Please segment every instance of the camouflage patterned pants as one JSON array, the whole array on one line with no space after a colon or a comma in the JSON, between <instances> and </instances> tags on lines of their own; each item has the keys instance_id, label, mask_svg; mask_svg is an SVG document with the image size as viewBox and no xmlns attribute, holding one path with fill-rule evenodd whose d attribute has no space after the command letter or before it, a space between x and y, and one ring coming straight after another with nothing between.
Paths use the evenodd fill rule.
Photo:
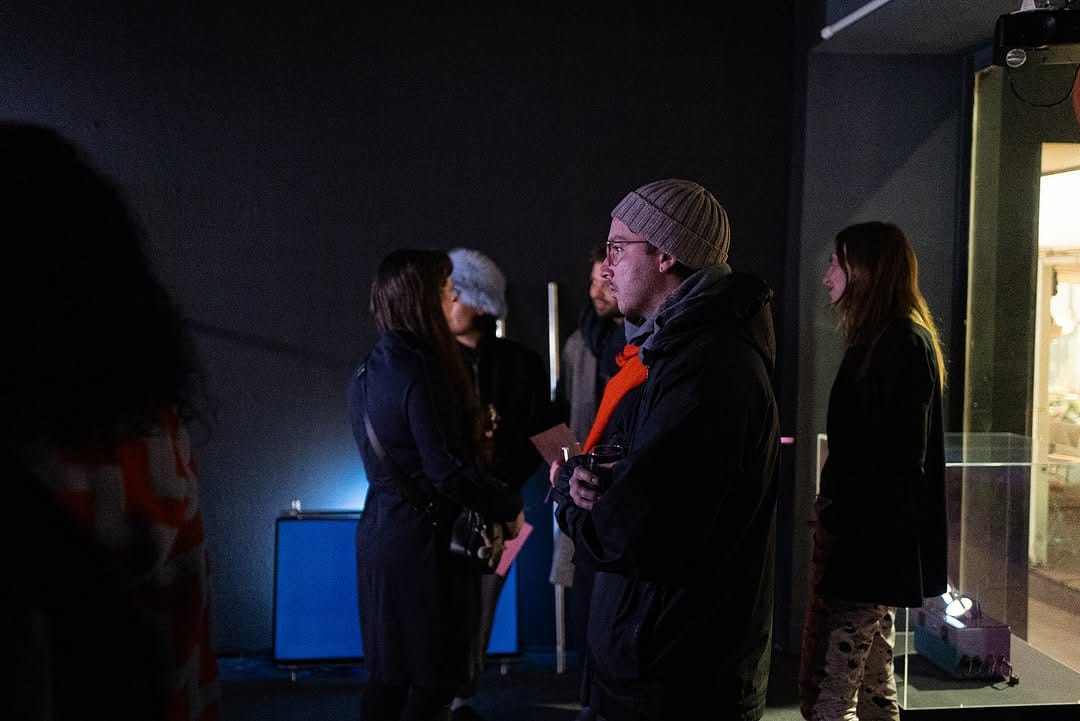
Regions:
<instances>
[{"instance_id":1,"label":"camouflage patterned pants","mask_svg":"<svg viewBox=\"0 0 1080 721\"><path fill-rule=\"evenodd\" d=\"M799 680L800 704L803 717L809 721L900 721L893 667L894 628L895 609L881 605L849 602L821 596L817 590L831 547L831 539L819 524L815 530L808 605L803 632Z\"/></svg>"}]
</instances>

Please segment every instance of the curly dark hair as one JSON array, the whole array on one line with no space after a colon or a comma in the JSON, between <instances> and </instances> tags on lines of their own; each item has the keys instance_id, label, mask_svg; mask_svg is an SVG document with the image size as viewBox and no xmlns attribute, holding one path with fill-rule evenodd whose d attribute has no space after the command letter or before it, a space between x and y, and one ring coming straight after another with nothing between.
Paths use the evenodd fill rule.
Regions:
<instances>
[{"instance_id":1,"label":"curly dark hair","mask_svg":"<svg viewBox=\"0 0 1080 721\"><path fill-rule=\"evenodd\" d=\"M4 257L0 272L0 296L8 349L0 357L3 436L11 443L43 442L65 446L110 448L130 437L147 433L170 408L190 418L193 382L200 374L183 317L153 273L143 248L143 232L116 186L89 162L78 147L49 128L19 123L0 123L0 216Z\"/></svg>"}]
</instances>

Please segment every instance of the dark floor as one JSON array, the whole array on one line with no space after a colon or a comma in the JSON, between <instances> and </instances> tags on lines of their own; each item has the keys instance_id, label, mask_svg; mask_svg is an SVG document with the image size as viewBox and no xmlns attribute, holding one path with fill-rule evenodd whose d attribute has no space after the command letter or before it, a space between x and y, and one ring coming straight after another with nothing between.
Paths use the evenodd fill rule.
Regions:
<instances>
[{"instance_id":1,"label":"dark floor","mask_svg":"<svg viewBox=\"0 0 1080 721\"><path fill-rule=\"evenodd\" d=\"M268 658L252 657L221 658L223 721L353 721L359 718L359 698L364 678L364 671L358 666L320 666L289 669L275 666ZM577 673L555 674L555 657L549 653L527 653L489 663L484 683L473 705L487 721L573 721L577 711ZM796 659L774 657L766 721L799 721L795 685ZM573 668L572 657L567 664Z\"/></svg>"},{"instance_id":2,"label":"dark floor","mask_svg":"<svg viewBox=\"0 0 1080 721\"><path fill-rule=\"evenodd\" d=\"M227 657L219 660L222 685L222 721L356 721L359 717L359 700L366 674L360 666L330 666L278 667L268 657ZM490 662L480 691L473 706L488 721L573 721L577 711L577 673L556 674L553 653L526 653ZM938 708L924 700L902 712L903 721L1080 721L1080 710L1069 701L1069 706L1041 704L991 708L981 704L974 707L953 703ZM797 658L774 654L765 721L801 721L797 698ZM924 663L913 671L912 692L933 695L938 685L953 692L964 683L942 680L941 672ZM1023 667L1021 684L1008 692L1004 684L967 684L986 688L978 693L1032 694L1041 690L1034 662L1015 659ZM1072 671L1066 680L1055 683L1076 685L1076 674ZM568 658L568 667L575 668L573 656ZM712 719L704 709L700 719ZM1080 684L1076 696L1080 700Z\"/></svg>"}]
</instances>

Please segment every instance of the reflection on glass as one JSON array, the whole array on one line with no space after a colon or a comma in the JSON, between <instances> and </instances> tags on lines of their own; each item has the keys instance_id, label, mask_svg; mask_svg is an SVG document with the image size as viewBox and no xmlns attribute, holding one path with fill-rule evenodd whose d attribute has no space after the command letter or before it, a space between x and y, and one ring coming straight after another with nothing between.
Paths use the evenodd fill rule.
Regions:
<instances>
[{"instance_id":1,"label":"reflection on glass","mask_svg":"<svg viewBox=\"0 0 1080 721\"><path fill-rule=\"evenodd\" d=\"M950 520L950 580L988 616L1009 624L1014 650L1025 647L1032 657L1024 663L1060 662L1062 668L1080 670L1080 328L1080 216L1075 199L1080 198L1080 134L1071 106L1040 107L1024 102L1010 90L1010 77L1003 68L989 67L976 72L972 143L966 342L963 368L953 367L951 385L963 384L963 433L952 437L947 479ZM1075 82L1075 66L1050 65L1033 69L1026 81L1048 87ZM1014 663L1023 688L1027 683L1022 663ZM1056 681L1080 692L1080 686L1062 677Z\"/></svg>"}]
</instances>

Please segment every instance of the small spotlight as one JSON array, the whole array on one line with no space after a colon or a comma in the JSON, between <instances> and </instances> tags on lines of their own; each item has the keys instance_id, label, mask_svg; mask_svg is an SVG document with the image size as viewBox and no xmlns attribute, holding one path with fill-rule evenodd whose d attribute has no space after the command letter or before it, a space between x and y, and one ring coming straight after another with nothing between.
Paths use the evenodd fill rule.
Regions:
<instances>
[{"instance_id":1,"label":"small spotlight","mask_svg":"<svg viewBox=\"0 0 1080 721\"><path fill-rule=\"evenodd\" d=\"M1015 69L1024 65L1027 60L1027 52L1022 48L1013 48L1006 53L1005 62L1008 67Z\"/></svg>"}]
</instances>

